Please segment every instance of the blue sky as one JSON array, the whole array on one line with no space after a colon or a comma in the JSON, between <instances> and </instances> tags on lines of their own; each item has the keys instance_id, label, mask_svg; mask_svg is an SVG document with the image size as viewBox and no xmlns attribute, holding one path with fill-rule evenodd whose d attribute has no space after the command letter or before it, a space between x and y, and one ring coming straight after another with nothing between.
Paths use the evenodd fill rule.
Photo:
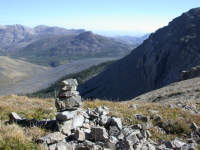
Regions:
<instances>
[{"instance_id":1,"label":"blue sky","mask_svg":"<svg viewBox=\"0 0 200 150\"><path fill-rule=\"evenodd\" d=\"M200 7L200 0L168 0L164 1L160 0L0 0L0 25L13 24L20 24L32 27L41 24L45 25L58 26L69 28L83 28L88 30L92 30L100 33L110 33L127 34L145 32L152 32L161 27L167 25L169 21L185 12L192 8Z\"/></svg>"}]
</instances>

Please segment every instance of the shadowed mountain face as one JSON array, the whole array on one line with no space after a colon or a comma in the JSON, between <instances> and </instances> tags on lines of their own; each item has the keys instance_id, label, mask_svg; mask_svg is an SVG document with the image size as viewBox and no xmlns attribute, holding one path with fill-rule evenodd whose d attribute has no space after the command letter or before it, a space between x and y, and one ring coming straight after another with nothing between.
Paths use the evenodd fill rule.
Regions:
<instances>
[{"instance_id":1,"label":"shadowed mountain face","mask_svg":"<svg viewBox=\"0 0 200 150\"><path fill-rule=\"evenodd\" d=\"M129 55L113 64L103 72L97 76L91 79L84 84L79 87L82 96L86 98L90 97L95 98L119 100L125 100L133 98L143 93L159 88L176 81L180 80L180 72L183 70L188 69L199 64L200 64L200 8L196 8L189 11L176 18L165 27L160 29L154 33L137 48Z\"/></svg>"}]
</instances>

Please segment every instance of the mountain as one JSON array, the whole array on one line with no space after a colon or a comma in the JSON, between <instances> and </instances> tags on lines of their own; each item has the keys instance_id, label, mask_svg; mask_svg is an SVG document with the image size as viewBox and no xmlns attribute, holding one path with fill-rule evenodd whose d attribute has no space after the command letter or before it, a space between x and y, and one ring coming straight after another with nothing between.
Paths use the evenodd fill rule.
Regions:
<instances>
[{"instance_id":1,"label":"mountain","mask_svg":"<svg viewBox=\"0 0 200 150\"><path fill-rule=\"evenodd\" d=\"M12 52L18 49L22 48L35 41L46 37L58 35L71 35L78 34L82 32L84 32L84 30L68 30L64 28L56 27L43 26L41 25L34 28L30 28L22 25L17 24L15 25L10 25L0 26L0 55L4 52Z\"/></svg>"},{"instance_id":2,"label":"mountain","mask_svg":"<svg viewBox=\"0 0 200 150\"><path fill-rule=\"evenodd\" d=\"M133 51L127 56L120 60L114 63L103 72L97 76L91 79L84 84L79 87L82 96L86 98L97 98L106 99L125 100L133 98L143 93L160 88L164 86L174 82L179 81L181 71L189 69L200 64L200 8L194 8L187 12L176 18L165 27L158 30L154 33L150 35L148 39L144 41L142 45L141 45Z\"/></svg>"},{"instance_id":3,"label":"mountain","mask_svg":"<svg viewBox=\"0 0 200 150\"><path fill-rule=\"evenodd\" d=\"M104 57L121 57L127 55L130 51L134 47L125 43L114 40L114 39L98 35L88 31L87 32L83 32L79 34L61 35L62 34L51 36L46 37L31 43L25 47L17 51L10 56L12 56L18 58L23 58L27 61L43 65L53 66L54 67L65 63L70 61L71 60L76 60L85 58ZM46 29L42 29L46 27L39 27L42 28L38 31L43 32L41 31ZM54 28L54 30L58 30L56 29Z\"/></svg>"},{"instance_id":4,"label":"mountain","mask_svg":"<svg viewBox=\"0 0 200 150\"><path fill-rule=\"evenodd\" d=\"M11 87L16 84L24 80L29 80L34 76L36 76L42 73L44 73L50 69L46 67L33 64L20 60L12 59L5 56L0 56L0 91L1 91L9 87Z\"/></svg>"}]
</instances>

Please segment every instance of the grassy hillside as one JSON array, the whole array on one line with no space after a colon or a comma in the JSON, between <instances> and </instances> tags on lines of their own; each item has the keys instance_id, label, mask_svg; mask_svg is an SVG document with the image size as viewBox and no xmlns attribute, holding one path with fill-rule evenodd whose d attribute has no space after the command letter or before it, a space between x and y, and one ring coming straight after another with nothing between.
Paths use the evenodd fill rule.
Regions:
<instances>
[{"instance_id":1,"label":"grassy hillside","mask_svg":"<svg viewBox=\"0 0 200 150\"><path fill-rule=\"evenodd\" d=\"M75 78L77 79L79 84L81 84L92 77L96 75L102 71L104 71L102 70L113 62L115 61L107 61L109 62L102 63L98 65L93 66L87 69L77 73L73 73L65 76L60 79L53 84L49 87L45 89L39 91L32 94L28 94L28 96L33 97L40 97L44 98L49 97L55 97L58 92L59 88L59 85L60 81L70 78Z\"/></svg>"},{"instance_id":2,"label":"grassy hillside","mask_svg":"<svg viewBox=\"0 0 200 150\"><path fill-rule=\"evenodd\" d=\"M34 75L36 75L44 72L50 69L46 67L33 64L20 60L14 59L8 58L10 57L0 56L0 91L2 87L3 88L13 85L20 81L27 79L29 79Z\"/></svg>"}]
</instances>

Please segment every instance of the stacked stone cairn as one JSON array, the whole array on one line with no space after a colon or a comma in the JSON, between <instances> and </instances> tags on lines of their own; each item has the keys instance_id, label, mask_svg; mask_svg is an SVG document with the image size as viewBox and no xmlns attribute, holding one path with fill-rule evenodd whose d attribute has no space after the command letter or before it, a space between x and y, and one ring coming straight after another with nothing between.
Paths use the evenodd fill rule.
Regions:
<instances>
[{"instance_id":1,"label":"stacked stone cairn","mask_svg":"<svg viewBox=\"0 0 200 150\"><path fill-rule=\"evenodd\" d=\"M187 144L178 139L170 142L165 142L164 140L159 143L157 143L151 140L151 134L149 130L153 125L149 122L150 118L136 113L134 118L144 123L140 124L136 124L129 126L123 126L121 118L118 118L114 116L109 116L109 109L104 106L98 107L92 110L88 108L86 110L81 108L81 98L77 90L78 82L74 79L69 79L61 82L61 88L55 103L57 108L56 121L58 127L57 131L40 138L37 141L44 144L45 149L50 150L116 150L170 150L174 149L189 150L187 149L195 150L195 146L192 144ZM195 130L194 134L198 130L199 132L199 127L194 124L193 127Z\"/></svg>"}]
</instances>

